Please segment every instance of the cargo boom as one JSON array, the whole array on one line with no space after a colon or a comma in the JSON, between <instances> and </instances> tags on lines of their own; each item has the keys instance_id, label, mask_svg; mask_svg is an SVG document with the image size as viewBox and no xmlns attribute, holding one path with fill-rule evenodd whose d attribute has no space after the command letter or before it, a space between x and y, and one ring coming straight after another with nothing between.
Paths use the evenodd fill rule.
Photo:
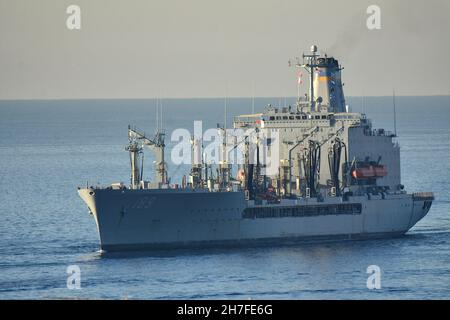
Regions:
<instances>
[{"instance_id":1,"label":"cargo boom","mask_svg":"<svg viewBox=\"0 0 450 320\"><path fill-rule=\"evenodd\" d=\"M340 66L335 58L317 55L317 46L312 46L310 53L297 60L295 66L306 69L310 75L310 93L298 98L295 107L267 106L262 113L238 116L234 120L234 129L243 129L247 133L241 141L234 139L230 146L225 128L217 127L224 138L220 151L223 156L215 166L217 174L213 174L212 165L205 162L202 155L202 140L197 138L192 139L192 167L188 182L185 176L181 184L170 184L164 154L164 131L158 130L154 138L150 138L136 128L129 127L129 145L125 148L130 152L131 176L129 187L119 182L103 188L93 187L79 188L78 193L87 205L97 224L102 249L107 251L145 249L217 246L235 246L306 240L357 239L390 237L403 235L428 213L435 196L431 193L407 193L400 181L400 149L395 140L396 134L380 129L373 129L371 121L363 114L350 112L344 98ZM156 157L155 165L156 179L152 182L142 180L142 151L146 146L154 150ZM242 150L244 161L235 168L226 153L238 147ZM269 153L276 162L276 170L269 170L263 159ZM277 139L260 136L263 131L276 133Z\"/></svg>"}]
</instances>

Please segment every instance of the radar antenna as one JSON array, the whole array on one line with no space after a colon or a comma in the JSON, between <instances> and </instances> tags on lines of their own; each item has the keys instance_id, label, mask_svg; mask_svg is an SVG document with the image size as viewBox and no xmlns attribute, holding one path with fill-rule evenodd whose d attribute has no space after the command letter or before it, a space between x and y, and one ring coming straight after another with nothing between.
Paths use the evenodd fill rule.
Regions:
<instances>
[{"instance_id":1,"label":"radar antenna","mask_svg":"<svg viewBox=\"0 0 450 320\"><path fill-rule=\"evenodd\" d=\"M290 60L288 62L288 66L293 66L305 69L310 75L310 92L309 96L311 112L315 109L314 86L313 87L314 79L314 68L318 67L317 61L318 53L317 54L318 49L316 45L312 45L310 49L311 54L302 54L302 60L298 57L295 58L295 63Z\"/></svg>"}]
</instances>

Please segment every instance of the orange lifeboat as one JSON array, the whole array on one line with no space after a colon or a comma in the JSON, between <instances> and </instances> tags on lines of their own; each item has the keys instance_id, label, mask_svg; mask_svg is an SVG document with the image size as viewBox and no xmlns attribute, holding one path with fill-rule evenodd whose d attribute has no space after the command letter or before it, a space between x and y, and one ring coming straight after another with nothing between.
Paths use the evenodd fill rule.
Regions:
<instances>
[{"instance_id":1,"label":"orange lifeboat","mask_svg":"<svg viewBox=\"0 0 450 320\"><path fill-rule=\"evenodd\" d=\"M378 166L374 166L374 169L376 177L382 177L387 176L387 172L386 168L382 165L376 165Z\"/></svg>"},{"instance_id":2,"label":"orange lifeboat","mask_svg":"<svg viewBox=\"0 0 450 320\"><path fill-rule=\"evenodd\" d=\"M387 171L384 166L380 165L374 165L376 166L369 165L371 166L364 166L356 169L352 171L352 174L353 178L358 179L365 179L383 177L387 175Z\"/></svg>"},{"instance_id":3,"label":"orange lifeboat","mask_svg":"<svg viewBox=\"0 0 450 320\"><path fill-rule=\"evenodd\" d=\"M372 166L367 166L369 167L361 167L356 169L352 171L352 176L356 179L364 179L371 178L375 177L375 171L374 171Z\"/></svg>"}]
</instances>

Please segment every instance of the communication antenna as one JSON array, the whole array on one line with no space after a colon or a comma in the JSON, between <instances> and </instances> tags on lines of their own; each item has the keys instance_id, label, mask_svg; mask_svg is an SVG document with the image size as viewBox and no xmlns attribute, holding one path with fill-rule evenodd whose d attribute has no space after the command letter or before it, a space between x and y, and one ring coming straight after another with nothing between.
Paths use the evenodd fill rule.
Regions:
<instances>
[{"instance_id":1,"label":"communication antenna","mask_svg":"<svg viewBox=\"0 0 450 320\"><path fill-rule=\"evenodd\" d=\"M159 122L158 118L159 119L158 115L159 111L159 101L158 99L160 98L156 97L156 116L155 120L156 130L160 129L159 128Z\"/></svg>"},{"instance_id":2,"label":"communication antenna","mask_svg":"<svg viewBox=\"0 0 450 320\"><path fill-rule=\"evenodd\" d=\"M256 113L255 112L255 107L254 109L255 104L254 106L255 102L255 99L253 95L252 100L252 114Z\"/></svg>"},{"instance_id":3,"label":"communication antenna","mask_svg":"<svg viewBox=\"0 0 450 320\"><path fill-rule=\"evenodd\" d=\"M252 113L253 115L255 111L254 106L255 108L255 96L254 83L252 83Z\"/></svg>"},{"instance_id":4,"label":"communication antenna","mask_svg":"<svg viewBox=\"0 0 450 320\"><path fill-rule=\"evenodd\" d=\"M161 97L160 99L160 128L162 131L163 127L163 102L162 104L163 99Z\"/></svg>"},{"instance_id":5,"label":"communication antenna","mask_svg":"<svg viewBox=\"0 0 450 320\"><path fill-rule=\"evenodd\" d=\"M225 92L224 103L224 127L226 130L227 126L227 92Z\"/></svg>"},{"instance_id":6,"label":"communication antenna","mask_svg":"<svg viewBox=\"0 0 450 320\"><path fill-rule=\"evenodd\" d=\"M364 93L361 97L361 113L364 114L365 114L365 98Z\"/></svg>"},{"instance_id":7,"label":"communication antenna","mask_svg":"<svg viewBox=\"0 0 450 320\"><path fill-rule=\"evenodd\" d=\"M312 45L310 49L310 54L302 54L303 61L300 61L300 58L296 57L294 62L288 60L288 65L291 66L293 65L299 68L303 68L309 73L310 77L310 89L309 98L311 110L315 110L315 105L314 84L313 86L314 78L314 69L319 66L317 63L317 58L319 57L317 45ZM299 95L299 88L298 90L298 97Z\"/></svg>"},{"instance_id":8,"label":"communication antenna","mask_svg":"<svg viewBox=\"0 0 450 320\"><path fill-rule=\"evenodd\" d=\"M393 105L394 121L394 133L395 137L397 137L397 133L396 118L396 100L395 89L393 89Z\"/></svg>"}]
</instances>

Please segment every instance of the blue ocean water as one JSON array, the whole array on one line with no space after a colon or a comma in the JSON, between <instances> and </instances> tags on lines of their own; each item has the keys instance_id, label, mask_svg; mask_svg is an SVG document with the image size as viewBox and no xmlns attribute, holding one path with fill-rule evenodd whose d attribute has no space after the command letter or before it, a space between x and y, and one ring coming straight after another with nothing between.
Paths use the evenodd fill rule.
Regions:
<instances>
[{"instance_id":1,"label":"blue ocean water","mask_svg":"<svg viewBox=\"0 0 450 320\"><path fill-rule=\"evenodd\" d=\"M411 299L450 298L450 97L397 97L397 129L401 152L403 183L409 191L434 191L436 199L428 215L404 237L395 239L346 242L337 242L235 249L219 249L152 252L129 255L103 255L98 252L99 242L94 221L76 192L76 187L80 185L120 181L129 182L129 159L124 147L127 142L127 124L134 124L150 133L155 130L155 100L15 101L0 101L0 299L94 298L103 299L219 299L356 299ZM203 120L203 128L213 128L224 121L224 99L168 99L163 101L163 121L169 135L176 128L192 129L194 120ZM353 111L364 111L373 121L375 127L393 130L392 97L370 97L363 99L355 97L347 100ZM227 100L228 124L232 122L232 115L251 112L251 99L236 98ZM367 290L368 265L377 265L382 269L381 290ZM66 286L68 265L78 265L81 271L81 290L69 290ZM257 98L255 104L258 111L268 104L285 103L281 98ZM172 166L169 162L169 173L178 181L188 168ZM151 176L152 158L148 151L145 176Z\"/></svg>"}]
</instances>

